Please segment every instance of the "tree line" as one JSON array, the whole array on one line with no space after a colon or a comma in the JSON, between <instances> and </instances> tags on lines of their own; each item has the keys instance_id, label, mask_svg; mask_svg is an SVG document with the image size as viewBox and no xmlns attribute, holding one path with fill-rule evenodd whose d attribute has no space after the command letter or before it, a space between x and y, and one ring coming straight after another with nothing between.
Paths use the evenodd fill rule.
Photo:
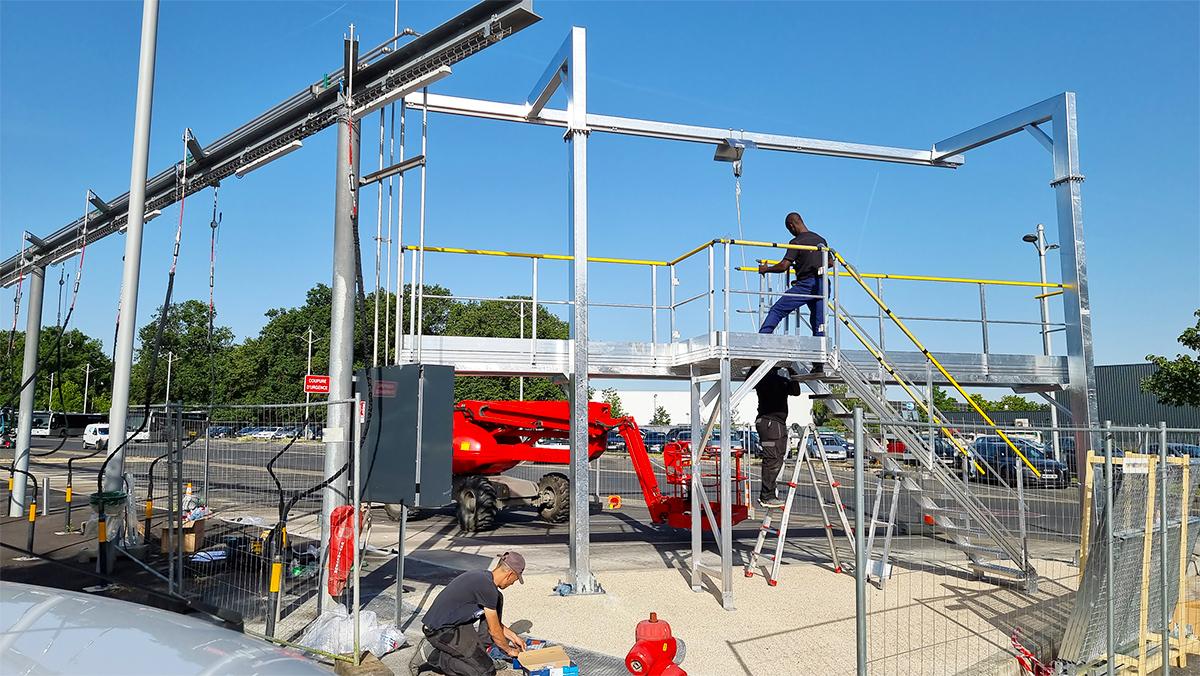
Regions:
<instances>
[{"instance_id":1,"label":"tree line","mask_svg":"<svg viewBox=\"0 0 1200 676\"><path fill-rule=\"evenodd\" d=\"M171 304L163 329L153 386L146 390L161 308L138 329L131 382L130 405L157 404L166 400L168 361L170 368L170 399L191 406L234 403L257 404L301 402L311 334L312 374L328 373L332 290L322 283L309 290L301 306L268 309L265 323L257 335L237 343L233 331L215 317L210 331L208 303L193 299ZM61 351L56 349L58 327L43 327L39 351L40 372L35 391L37 409L50 405L50 374L55 374L54 410L82 411L85 374L90 363L88 409L106 412L111 402L112 358L103 350L102 341L75 328L64 332ZM492 337L529 337L533 329L530 298L513 295L502 300L464 301L452 299L448 288L427 284L420 318L423 334ZM526 400L563 399L563 391L548 379L526 377L523 384L515 377L457 378L455 386L456 399L517 399L523 391ZM385 316L394 323L396 294L379 290L355 305L354 368L359 369L372 362L375 307L379 305L381 327ZM22 373L24 333L15 331L9 335L4 379L15 391ZM537 308L537 338L567 339L568 324L541 306ZM381 332L379 349L380 363L391 364L395 357L391 338L385 342ZM401 324L407 331L412 309L407 302L411 289L405 286Z\"/></svg>"}]
</instances>

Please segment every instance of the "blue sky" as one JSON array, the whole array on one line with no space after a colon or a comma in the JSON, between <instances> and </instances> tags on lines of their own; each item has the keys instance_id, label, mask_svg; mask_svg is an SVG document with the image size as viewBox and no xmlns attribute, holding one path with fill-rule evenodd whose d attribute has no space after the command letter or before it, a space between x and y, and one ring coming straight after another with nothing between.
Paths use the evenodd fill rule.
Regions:
<instances>
[{"instance_id":1,"label":"blue sky","mask_svg":"<svg viewBox=\"0 0 1200 676\"><path fill-rule=\"evenodd\" d=\"M1200 98L1200 14L1197 3L930 4L814 3L541 3L535 6L544 21L459 65L435 92L520 102L572 24L588 27L589 104L594 112L917 148L1068 89L1078 94L1084 205L1097 364L1139 361L1149 352L1175 354L1177 336L1200 303ZM747 156L742 191L746 237L783 240L782 215L795 209L864 271L1035 280L1036 256L1019 238L1042 221L1057 240L1049 155L1023 134L971 153L965 167L954 171L758 151ZM81 214L86 188L110 198L127 191L141 6L137 3L3 3L0 10L0 256L16 252L22 229L47 234ZM151 174L180 159L182 130L189 125L206 144L337 67L346 25L356 23L364 51L392 33L392 2L162 3L151 153ZM558 130L435 116L430 125L428 232L429 244L566 252L566 150ZM311 284L330 281L335 138L329 129L290 157L224 186L217 286L219 317L242 337L256 334L267 308L298 305ZM596 255L665 258L736 230L730 167L712 162L710 147L593 134L590 147L592 253ZM124 238L114 236L90 248L75 326L111 342ZM463 294L528 293L528 265L506 261L470 262L429 255L429 278ZM207 297L209 192L189 198L175 298ZM887 294L901 314L974 317L978 311L976 289L894 283ZM173 207L146 228L139 324L161 301L178 210ZM593 272L593 298L620 302L645 302L648 272L598 268ZM646 340L650 323L644 312L596 311L593 338ZM1031 290L997 290L988 298L991 318L1037 319ZM934 350L979 350L978 327L915 327ZM399 24L425 31L468 4L401 2ZM1040 344L1034 327L996 328L991 339L996 351L1038 352ZM374 193L366 189L361 207L366 277L373 280ZM566 266L546 264L541 297L564 298ZM364 123L364 169L376 166L378 122ZM53 323L58 270L48 278L46 323ZM415 225L416 181L410 181L405 223ZM683 287L700 289L704 272L695 267ZM700 333L699 316L687 319L684 335Z\"/></svg>"}]
</instances>

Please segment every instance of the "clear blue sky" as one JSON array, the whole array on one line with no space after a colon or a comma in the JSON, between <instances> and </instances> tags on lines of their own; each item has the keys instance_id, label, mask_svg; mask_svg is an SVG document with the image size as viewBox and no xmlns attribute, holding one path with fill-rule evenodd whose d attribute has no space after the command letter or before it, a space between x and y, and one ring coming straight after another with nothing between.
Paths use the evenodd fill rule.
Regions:
<instances>
[{"instance_id":1,"label":"clear blue sky","mask_svg":"<svg viewBox=\"0 0 1200 676\"><path fill-rule=\"evenodd\" d=\"M596 112L917 148L1068 89L1078 93L1084 205L1097 364L1139 361L1149 352L1175 354L1177 336L1200 303L1198 4L1194 3L932 4L710 3L537 3L543 22L458 66L437 92L520 102L572 24L588 27L590 107ZM1023 134L970 154L966 167L950 171L758 151L746 159L743 200L746 237L782 240L782 215L795 209L864 271L1035 279L1037 258L1020 237L1042 221L1057 240L1049 156ZM139 3L2 3L0 11L0 255L15 253L23 229L46 234L80 215L87 187L108 198L127 191L141 7ZM162 3L151 157L152 174L178 160L185 126L207 143L337 67L346 25L356 23L365 50L391 34L392 2ZM566 250L565 148L558 130L434 116L430 124L428 243L561 252ZM220 316L241 337L256 334L267 308L298 305L311 284L330 281L335 138L329 129L290 157L223 187L217 299ZM711 162L711 147L594 134L590 146L592 254L666 258L709 238L736 234L730 167ZM116 235L90 248L76 326L111 343L124 239ZM466 264L429 256L429 278L464 294L528 293L528 266L506 262ZM188 200L176 298L207 297L209 192ZM177 207L147 226L139 324L161 303ZM975 316L976 291L895 284L888 293L901 313ZM646 298L646 273L596 269L593 296L611 302ZM593 337L646 339L648 319L598 310ZM401 2L401 25L427 30L467 4ZM989 300L991 317L1036 320L1032 291L996 291ZM919 333L936 349L978 350L977 328L931 329ZM994 350L1039 351L1034 328L996 329ZM373 279L374 194L363 191L362 222L367 280ZM565 265L544 268L542 297L565 295ZM377 121L364 124L364 166L375 166ZM54 322L56 268L49 278L46 323ZM704 283L697 268L685 284Z\"/></svg>"}]
</instances>

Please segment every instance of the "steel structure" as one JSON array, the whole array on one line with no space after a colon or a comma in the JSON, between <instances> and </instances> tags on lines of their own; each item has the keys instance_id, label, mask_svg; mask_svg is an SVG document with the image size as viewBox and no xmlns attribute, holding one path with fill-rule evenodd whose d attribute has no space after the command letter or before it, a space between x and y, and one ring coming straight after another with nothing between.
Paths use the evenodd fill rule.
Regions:
<instances>
[{"instance_id":1,"label":"steel structure","mask_svg":"<svg viewBox=\"0 0 1200 676\"><path fill-rule=\"evenodd\" d=\"M1008 377L995 375L1006 359L988 353L986 342L981 354L954 355L939 362L914 338L917 351L906 357L935 365L941 378L958 387L952 369L967 383L1007 384L1029 391L1067 389L1074 427L1084 429L1095 426L1096 406L1081 205L1074 93L1067 92L936 143L927 150L879 146L680 124L589 113L582 92L586 85L585 30L575 27L522 104L421 93L405 96L405 106L423 111L563 128L571 145L569 193L570 232L572 245L571 327L568 341L525 340L421 336L419 327L400 353L403 358L454 364L461 372L522 374L569 373L572 396L585 392L588 375L620 375L642 377L686 377L692 381L693 438L705 442L717 420L728 430L731 405L761 377L760 370L787 360L837 361L843 353L829 350L825 338L746 336L715 328L711 304L708 335L664 346L654 336L650 343L598 343L587 339L588 285L587 281L586 140L591 131L699 143L946 168L960 168L968 151L1025 130L1052 153L1062 252L1062 284L1068 358L1012 356ZM579 590L589 591L593 585L588 562L587 499L586 440L573 438L572 472L571 579ZM732 608L732 545L730 529L720 530L713 515L708 513L723 563L711 571L722 578L724 607ZM698 590L702 548L698 519L693 522L692 584ZM721 523L728 523L730 462L722 462L720 489ZM569 81L567 109L548 108L557 83ZM586 408L575 405L575 436L582 437L587 427ZM735 390L732 380L736 364L750 371L750 376ZM729 313L728 249L725 245L725 313ZM701 403L716 403L706 426L700 419ZM1076 434L1076 448L1090 448L1093 441L1081 432ZM424 264L414 271L414 292L424 281ZM845 352L847 364L871 359ZM884 314L896 319L879 298L881 328ZM698 485L692 500L700 504L704 492ZM728 440L722 440L722 457L729 458ZM1050 122L1053 138L1039 126ZM878 381L891 382L880 367ZM1007 535L997 530L996 537L1007 541ZM710 304L715 286L710 282ZM423 261L424 241L418 253Z\"/></svg>"}]
</instances>

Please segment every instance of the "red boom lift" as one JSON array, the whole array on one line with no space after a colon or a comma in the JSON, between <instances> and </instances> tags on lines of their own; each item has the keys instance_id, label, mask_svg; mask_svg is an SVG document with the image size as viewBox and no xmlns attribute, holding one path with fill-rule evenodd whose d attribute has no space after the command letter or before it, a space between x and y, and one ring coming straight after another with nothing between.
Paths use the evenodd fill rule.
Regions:
<instances>
[{"instance_id":1,"label":"red boom lift","mask_svg":"<svg viewBox=\"0 0 1200 676\"><path fill-rule=\"evenodd\" d=\"M570 489L568 477L560 472L545 473L537 483L502 473L522 463L569 464L569 446L544 444L547 439L567 439L570 428L570 410L567 401L485 401L465 400L456 405L453 416L453 453L454 495L459 526L465 531L472 532L494 528L497 511L513 505L532 505L546 523L565 523L569 514ZM613 417L608 403L589 402L588 457L593 461L605 452L609 430L616 429L623 439L653 523L680 528L690 528L690 449L687 441L668 444L663 453L670 496L663 493L636 423L631 417ZM735 524L745 519L748 513L741 487L746 478L742 469L742 450L734 450L734 502L731 506L731 519ZM708 491L715 491L719 468L719 447L709 447L701 456L701 479ZM715 515L720 513L716 502L711 505Z\"/></svg>"}]
</instances>

